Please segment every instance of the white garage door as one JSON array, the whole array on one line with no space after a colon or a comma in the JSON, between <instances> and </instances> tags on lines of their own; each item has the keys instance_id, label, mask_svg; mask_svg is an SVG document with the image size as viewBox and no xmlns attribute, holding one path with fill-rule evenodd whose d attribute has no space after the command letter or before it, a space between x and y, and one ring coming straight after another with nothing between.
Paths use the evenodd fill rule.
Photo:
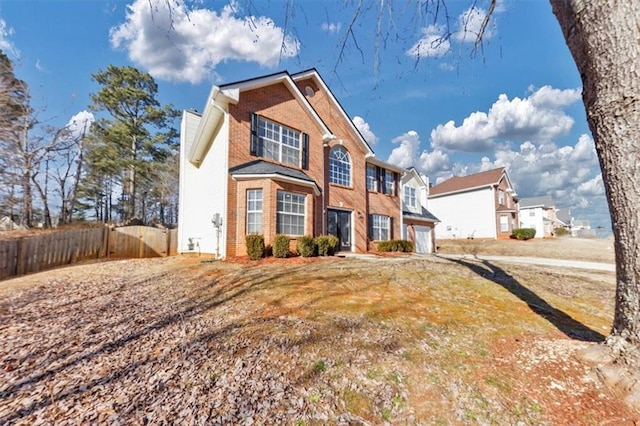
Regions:
<instances>
[{"instance_id":1,"label":"white garage door","mask_svg":"<svg viewBox=\"0 0 640 426\"><path fill-rule=\"evenodd\" d=\"M424 226L414 226L415 238L415 253L432 253L431 238L431 228Z\"/></svg>"}]
</instances>

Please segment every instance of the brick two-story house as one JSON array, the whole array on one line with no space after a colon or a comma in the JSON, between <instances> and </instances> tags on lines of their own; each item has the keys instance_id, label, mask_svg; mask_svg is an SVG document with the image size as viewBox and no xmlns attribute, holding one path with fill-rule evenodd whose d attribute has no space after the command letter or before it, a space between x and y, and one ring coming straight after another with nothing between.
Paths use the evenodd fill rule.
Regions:
<instances>
[{"instance_id":1,"label":"brick two-story house","mask_svg":"<svg viewBox=\"0 0 640 426\"><path fill-rule=\"evenodd\" d=\"M339 238L341 251L365 252L375 247L375 241L400 237L401 211L399 180L404 170L378 159L315 69L294 74L282 72L248 80L213 87L202 112L184 111L182 119L180 153L179 252L199 251L223 257L246 255L245 236L252 233L264 234L266 244L271 244L276 233L291 236L293 250L297 237L304 235L314 236L332 234Z\"/></svg>"}]
</instances>

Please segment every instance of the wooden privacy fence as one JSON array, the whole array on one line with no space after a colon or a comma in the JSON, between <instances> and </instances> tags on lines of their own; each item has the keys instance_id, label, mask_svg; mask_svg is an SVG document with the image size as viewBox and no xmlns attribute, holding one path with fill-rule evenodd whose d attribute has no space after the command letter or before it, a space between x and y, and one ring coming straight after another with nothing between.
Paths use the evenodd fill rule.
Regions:
<instances>
[{"instance_id":1,"label":"wooden privacy fence","mask_svg":"<svg viewBox=\"0 0 640 426\"><path fill-rule=\"evenodd\" d=\"M130 258L165 257L177 254L177 229L169 230L143 226L127 226L129 227L111 228L108 240L109 257Z\"/></svg>"},{"instance_id":2,"label":"wooden privacy fence","mask_svg":"<svg viewBox=\"0 0 640 426\"><path fill-rule=\"evenodd\" d=\"M83 260L104 258L108 257L121 258L163 257L177 255L177 229L168 230L142 226L114 228L106 227L86 229L63 231L42 235L10 240L0 240L0 279L37 272L56 267L73 264Z\"/></svg>"}]
</instances>

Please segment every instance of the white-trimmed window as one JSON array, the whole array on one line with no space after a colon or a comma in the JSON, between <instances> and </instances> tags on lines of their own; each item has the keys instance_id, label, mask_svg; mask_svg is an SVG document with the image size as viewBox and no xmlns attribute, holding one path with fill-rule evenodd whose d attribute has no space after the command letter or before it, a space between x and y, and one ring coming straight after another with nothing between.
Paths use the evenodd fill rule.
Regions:
<instances>
[{"instance_id":1,"label":"white-trimmed window","mask_svg":"<svg viewBox=\"0 0 640 426\"><path fill-rule=\"evenodd\" d=\"M384 192L385 194L394 195L395 193L394 188L395 190L395 173L389 170L385 169L384 170Z\"/></svg>"},{"instance_id":2,"label":"white-trimmed window","mask_svg":"<svg viewBox=\"0 0 640 426\"><path fill-rule=\"evenodd\" d=\"M370 214L370 239L376 241L380 241L389 240L390 217L382 215Z\"/></svg>"},{"instance_id":3,"label":"white-trimmed window","mask_svg":"<svg viewBox=\"0 0 640 426\"><path fill-rule=\"evenodd\" d=\"M247 204L246 231L247 235L256 233L259 234L263 233L262 226L263 196L263 189L251 189L247 191Z\"/></svg>"},{"instance_id":4,"label":"white-trimmed window","mask_svg":"<svg viewBox=\"0 0 640 426\"><path fill-rule=\"evenodd\" d=\"M366 170L366 179L367 189L371 191L376 191L377 189L377 185L376 166L371 165L367 165Z\"/></svg>"},{"instance_id":5,"label":"white-trimmed window","mask_svg":"<svg viewBox=\"0 0 640 426\"><path fill-rule=\"evenodd\" d=\"M416 192L416 188L411 186L404 186L404 202L406 206L414 208L417 206Z\"/></svg>"},{"instance_id":6,"label":"white-trimmed window","mask_svg":"<svg viewBox=\"0 0 640 426\"><path fill-rule=\"evenodd\" d=\"M508 220L508 216L504 215L501 215L500 218L500 232L508 232L509 230Z\"/></svg>"},{"instance_id":7,"label":"white-trimmed window","mask_svg":"<svg viewBox=\"0 0 640 426\"><path fill-rule=\"evenodd\" d=\"M351 165L349 155L345 149L341 146L335 146L330 150L329 159L329 182L345 186L351 186Z\"/></svg>"},{"instance_id":8,"label":"white-trimmed window","mask_svg":"<svg viewBox=\"0 0 640 426\"><path fill-rule=\"evenodd\" d=\"M261 152L257 153L261 156L298 167L301 165L301 133L287 127L264 118L265 117L258 117L258 136L260 140Z\"/></svg>"},{"instance_id":9,"label":"white-trimmed window","mask_svg":"<svg viewBox=\"0 0 640 426\"><path fill-rule=\"evenodd\" d=\"M293 235L305 235L305 195L281 191L277 191L277 206L276 231L278 234Z\"/></svg>"},{"instance_id":10,"label":"white-trimmed window","mask_svg":"<svg viewBox=\"0 0 640 426\"><path fill-rule=\"evenodd\" d=\"M531 217L535 217L536 215L535 210L530 210L529 212L529 216Z\"/></svg>"},{"instance_id":11,"label":"white-trimmed window","mask_svg":"<svg viewBox=\"0 0 640 426\"><path fill-rule=\"evenodd\" d=\"M504 205L504 191L502 190L498 190L498 202L500 205Z\"/></svg>"}]
</instances>

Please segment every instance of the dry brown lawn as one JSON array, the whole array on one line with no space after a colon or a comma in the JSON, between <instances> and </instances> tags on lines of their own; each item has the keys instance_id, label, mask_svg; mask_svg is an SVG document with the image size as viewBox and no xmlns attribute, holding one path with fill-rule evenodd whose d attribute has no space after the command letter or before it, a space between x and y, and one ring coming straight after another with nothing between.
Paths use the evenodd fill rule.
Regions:
<instances>
[{"instance_id":1,"label":"dry brown lawn","mask_svg":"<svg viewBox=\"0 0 640 426\"><path fill-rule=\"evenodd\" d=\"M613 310L614 276L609 273L433 258L391 257L373 261L335 258L203 263L200 258L172 258L104 262L55 270L0 283L0 424L89 424L281 424L304 425L345 424L525 424L546 425L637 424L640 415L599 385L592 368L577 357L575 352L602 339L609 329ZM543 247L536 240L525 247Z\"/></svg>"},{"instance_id":2,"label":"dry brown lawn","mask_svg":"<svg viewBox=\"0 0 640 426\"><path fill-rule=\"evenodd\" d=\"M438 240L437 245L440 253L473 254L538 257L589 261L607 263L614 263L615 259L613 238L598 239L563 237L549 239L533 239L525 241L512 240L474 239Z\"/></svg>"}]
</instances>

